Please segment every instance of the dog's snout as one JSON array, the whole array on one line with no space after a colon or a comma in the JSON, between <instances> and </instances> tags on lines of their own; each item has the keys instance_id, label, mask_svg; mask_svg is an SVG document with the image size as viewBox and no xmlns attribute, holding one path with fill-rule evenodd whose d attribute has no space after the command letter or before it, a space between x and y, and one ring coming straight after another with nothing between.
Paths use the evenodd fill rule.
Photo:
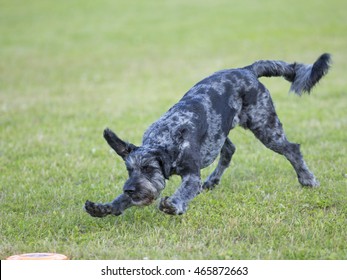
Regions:
<instances>
[{"instance_id":1,"label":"dog's snout","mask_svg":"<svg viewBox=\"0 0 347 280\"><path fill-rule=\"evenodd\" d=\"M135 187L131 185L125 185L123 189L126 194L131 195L135 193Z\"/></svg>"}]
</instances>

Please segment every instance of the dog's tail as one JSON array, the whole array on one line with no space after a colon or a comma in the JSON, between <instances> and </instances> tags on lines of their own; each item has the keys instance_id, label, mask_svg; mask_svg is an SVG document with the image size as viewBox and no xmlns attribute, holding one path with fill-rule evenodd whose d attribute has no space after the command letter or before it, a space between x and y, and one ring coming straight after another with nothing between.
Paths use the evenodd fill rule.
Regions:
<instances>
[{"instance_id":1,"label":"dog's tail","mask_svg":"<svg viewBox=\"0 0 347 280\"><path fill-rule=\"evenodd\" d=\"M264 77L281 76L292 83L290 90L295 92L296 94L300 95L305 92L310 93L311 90L328 71L331 64L331 58L330 54L325 53L318 58L314 64L308 65L297 63L290 64L282 61L274 61L264 60L258 61L251 65L250 67L257 77Z\"/></svg>"}]
</instances>

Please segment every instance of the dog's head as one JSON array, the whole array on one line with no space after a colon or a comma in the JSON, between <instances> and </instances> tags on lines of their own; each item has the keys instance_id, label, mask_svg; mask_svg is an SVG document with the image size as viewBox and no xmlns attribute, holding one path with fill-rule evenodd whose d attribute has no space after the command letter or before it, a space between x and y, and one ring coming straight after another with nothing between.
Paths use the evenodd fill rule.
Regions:
<instances>
[{"instance_id":1,"label":"dog's head","mask_svg":"<svg viewBox=\"0 0 347 280\"><path fill-rule=\"evenodd\" d=\"M122 157L125 162L126 167L128 171L129 177L125 183L123 189L124 193L131 198L134 205L149 205L157 199L165 186L165 180L169 177L170 169L166 155L159 148L145 147L138 147L130 143L128 143L122 140L113 132L109 129L104 129L104 137L113 150L120 156Z\"/></svg>"}]
</instances>

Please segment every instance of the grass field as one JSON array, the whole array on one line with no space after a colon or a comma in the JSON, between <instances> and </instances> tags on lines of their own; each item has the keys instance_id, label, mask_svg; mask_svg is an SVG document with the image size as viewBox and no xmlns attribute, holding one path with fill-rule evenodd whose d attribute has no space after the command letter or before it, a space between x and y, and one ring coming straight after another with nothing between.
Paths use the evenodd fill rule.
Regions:
<instances>
[{"instance_id":1,"label":"grass field","mask_svg":"<svg viewBox=\"0 0 347 280\"><path fill-rule=\"evenodd\" d=\"M0 0L0 260L14 254L30 252L57 252L68 255L70 259L347 259L347 28L345 0L239 1L234 0L116 1L86 1ZM302 188L298 183L293 169L285 159L262 146L250 132L238 128L229 133L238 150L220 185L214 191L204 193L193 200L187 213L177 217L168 216L160 212L155 205L144 208L131 208L120 217L92 218L83 211L84 200L108 202L121 192L127 173L121 160L111 151L102 137L103 130L107 125L125 139L140 144L143 131L199 80L217 70L248 65L257 59L277 59L312 63L322 52L332 52L335 65L311 95L299 97L288 93L290 85L282 78L262 79L270 90L289 140L299 143L308 164L322 184L316 189ZM179 178L172 177L162 195L171 195L180 182ZM212 166L203 170L204 178L212 170Z\"/></svg>"}]
</instances>

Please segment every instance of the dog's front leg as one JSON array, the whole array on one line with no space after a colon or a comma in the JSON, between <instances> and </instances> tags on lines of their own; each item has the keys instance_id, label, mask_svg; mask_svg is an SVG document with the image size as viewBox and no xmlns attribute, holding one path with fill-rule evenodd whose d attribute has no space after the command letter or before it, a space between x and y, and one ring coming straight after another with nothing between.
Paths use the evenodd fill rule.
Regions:
<instances>
[{"instance_id":1,"label":"dog's front leg","mask_svg":"<svg viewBox=\"0 0 347 280\"><path fill-rule=\"evenodd\" d=\"M182 177L182 181L181 185L173 195L169 197L162 198L159 207L160 210L167 214L176 215L180 215L185 213L188 207L188 203L196 196L200 193L202 189L201 187L200 174L198 175L193 174L189 174Z\"/></svg>"},{"instance_id":2,"label":"dog's front leg","mask_svg":"<svg viewBox=\"0 0 347 280\"><path fill-rule=\"evenodd\" d=\"M111 214L117 216L122 214L124 210L134 205L128 195L122 194L115 199L110 203L103 204L99 203L95 203L87 200L84 207L87 213L94 217L104 217Z\"/></svg>"}]
</instances>

